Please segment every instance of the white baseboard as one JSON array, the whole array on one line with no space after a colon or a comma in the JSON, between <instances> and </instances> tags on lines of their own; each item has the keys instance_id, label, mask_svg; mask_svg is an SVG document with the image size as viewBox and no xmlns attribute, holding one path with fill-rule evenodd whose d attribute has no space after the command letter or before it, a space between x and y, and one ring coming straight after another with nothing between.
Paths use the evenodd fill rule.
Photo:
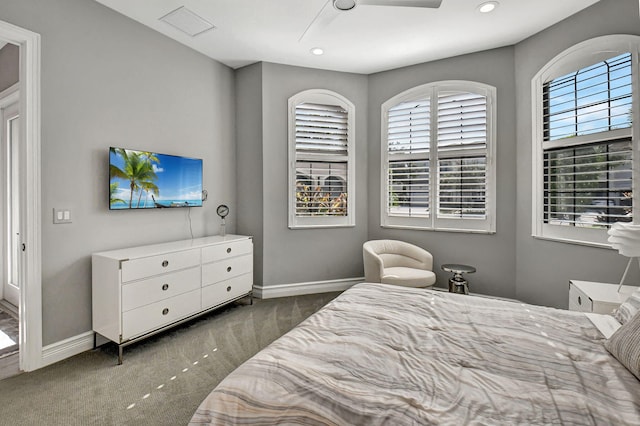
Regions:
<instances>
[{"instance_id":1,"label":"white baseboard","mask_svg":"<svg viewBox=\"0 0 640 426\"><path fill-rule=\"evenodd\" d=\"M311 282L284 284L264 286L254 286L254 296L263 299L321 293L339 291L343 291L358 283L364 282L364 277L351 278L332 280Z\"/></svg>"},{"instance_id":2,"label":"white baseboard","mask_svg":"<svg viewBox=\"0 0 640 426\"><path fill-rule=\"evenodd\" d=\"M15 306L3 299L1 300L0 301L0 308L6 312L10 315L15 319L17 320L19 319L18 314L18 310Z\"/></svg>"},{"instance_id":3,"label":"white baseboard","mask_svg":"<svg viewBox=\"0 0 640 426\"><path fill-rule=\"evenodd\" d=\"M43 347L42 354L42 367L55 363L88 350L94 349L94 333L90 331Z\"/></svg>"}]
</instances>

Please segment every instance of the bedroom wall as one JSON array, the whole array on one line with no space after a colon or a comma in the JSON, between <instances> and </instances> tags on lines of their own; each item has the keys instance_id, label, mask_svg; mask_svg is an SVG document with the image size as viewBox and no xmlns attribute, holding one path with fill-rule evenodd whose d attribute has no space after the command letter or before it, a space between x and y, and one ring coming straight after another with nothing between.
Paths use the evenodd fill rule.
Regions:
<instances>
[{"instance_id":1,"label":"bedroom wall","mask_svg":"<svg viewBox=\"0 0 640 426\"><path fill-rule=\"evenodd\" d=\"M567 308L568 302L568 280L573 279L618 283L628 260L613 250L582 246L532 238L531 164L532 118L531 80L539 70L558 54L576 44L595 37L611 34L631 34L640 35L640 21L637 0L602 0L589 8L518 44L515 48L517 117L517 159L518 179L517 183L516 294L519 299L532 303ZM638 270L634 267L629 283L638 282Z\"/></svg>"},{"instance_id":2,"label":"bedroom wall","mask_svg":"<svg viewBox=\"0 0 640 426\"><path fill-rule=\"evenodd\" d=\"M0 51L0 92L1 92L10 87L19 81L19 47L12 44L6 44Z\"/></svg>"},{"instance_id":3,"label":"bedroom wall","mask_svg":"<svg viewBox=\"0 0 640 426\"><path fill-rule=\"evenodd\" d=\"M237 195L237 228L239 233L253 236L254 248L254 284L259 286L262 282L263 264L263 211L264 207L263 196L263 117L262 113L263 107L262 63L256 63L236 70L235 75L236 105L236 142L237 158L236 179L238 188Z\"/></svg>"},{"instance_id":4,"label":"bedroom wall","mask_svg":"<svg viewBox=\"0 0 640 426\"><path fill-rule=\"evenodd\" d=\"M369 117L368 121L369 187L368 213L369 217L369 239L397 239L411 242L428 250L433 254L438 287L448 287L448 280L451 274L443 272L439 267L444 263L460 263L474 265L478 272L467 276L472 291L502 297L515 297L515 223L516 177L514 47L506 47L412 66L371 75L369 81ZM471 80L491 85L497 88L497 231L494 235L435 231L423 231L382 228L380 218L381 149L380 145L381 119L381 105L395 95L415 86L443 80Z\"/></svg>"},{"instance_id":5,"label":"bedroom wall","mask_svg":"<svg viewBox=\"0 0 640 426\"><path fill-rule=\"evenodd\" d=\"M218 233L218 222L214 207L223 202L235 206L235 103L233 70L93 1L77 0L58 0L54 2L38 0L0 0L1 20L41 34L42 48L42 272L43 344L47 345L91 330L91 253L115 248L189 238L188 209L144 211L108 211L108 148L113 145L204 158L204 186L210 194L204 208L192 208L191 215L194 236ZM73 224L57 225L52 224L53 207L70 208ZM235 213L233 209L227 225L229 233L235 231Z\"/></svg>"},{"instance_id":6,"label":"bedroom wall","mask_svg":"<svg viewBox=\"0 0 640 426\"><path fill-rule=\"evenodd\" d=\"M261 126L262 140L261 151L251 142L238 150L253 149L253 158L262 157L262 174L257 176L258 169L248 171L250 179L238 182L238 194L253 190L255 184L262 184L262 200L252 202L262 213L261 235L263 239L257 243L262 246L262 274L256 278L256 284L266 287L284 284L292 284L360 277L363 273L361 247L367 236L366 200L367 196L367 126L367 76L267 63L261 63L261 93L238 93L238 104L242 105L262 99L262 110L259 117L252 116L249 122L251 126ZM320 88L332 90L344 96L354 103L356 112L356 226L352 228L308 229L288 229L288 150L288 98L299 92L313 88ZM243 220L239 224L239 232L249 233L250 229L245 227ZM241 70L240 79L249 71ZM247 130L258 137L259 131ZM241 212L239 216L249 215L254 213ZM239 199L248 198L240 194ZM244 151L238 158L244 158Z\"/></svg>"}]
</instances>

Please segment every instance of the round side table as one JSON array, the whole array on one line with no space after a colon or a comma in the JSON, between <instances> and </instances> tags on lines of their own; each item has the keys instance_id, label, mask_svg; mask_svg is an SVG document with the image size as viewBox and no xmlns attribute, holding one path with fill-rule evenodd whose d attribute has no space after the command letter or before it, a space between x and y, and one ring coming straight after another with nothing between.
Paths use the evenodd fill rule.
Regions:
<instances>
[{"instance_id":1,"label":"round side table","mask_svg":"<svg viewBox=\"0 0 640 426\"><path fill-rule=\"evenodd\" d=\"M458 264L444 264L440 267L443 271L452 272L454 275L449 280L449 292L463 294L469 294L469 289L468 282L463 278L462 273L472 273L476 272L476 268L472 266L468 265Z\"/></svg>"}]
</instances>

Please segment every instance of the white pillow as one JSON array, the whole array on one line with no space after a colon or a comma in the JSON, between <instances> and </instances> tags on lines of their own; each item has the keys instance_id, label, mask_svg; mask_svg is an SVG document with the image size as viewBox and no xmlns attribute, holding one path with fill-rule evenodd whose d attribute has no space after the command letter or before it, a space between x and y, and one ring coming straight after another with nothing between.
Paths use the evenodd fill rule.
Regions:
<instances>
[{"instance_id":1,"label":"white pillow","mask_svg":"<svg viewBox=\"0 0 640 426\"><path fill-rule=\"evenodd\" d=\"M637 314L619 328L610 338L605 341L604 345L607 350L632 373L640 380L640 314Z\"/></svg>"},{"instance_id":2,"label":"white pillow","mask_svg":"<svg viewBox=\"0 0 640 426\"><path fill-rule=\"evenodd\" d=\"M620 306L615 312L614 317L619 323L623 325L633 317L636 313L640 311L640 287L634 291L625 302L623 302Z\"/></svg>"}]
</instances>

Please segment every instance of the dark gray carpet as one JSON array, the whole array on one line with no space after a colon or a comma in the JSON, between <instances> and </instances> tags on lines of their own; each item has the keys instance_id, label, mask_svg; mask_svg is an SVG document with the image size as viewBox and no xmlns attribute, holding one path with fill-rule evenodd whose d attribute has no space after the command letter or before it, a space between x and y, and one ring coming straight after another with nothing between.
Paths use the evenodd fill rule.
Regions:
<instances>
[{"instance_id":1,"label":"dark gray carpet","mask_svg":"<svg viewBox=\"0 0 640 426\"><path fill-rule=\"evenodd\" d=\"M12 316L6 312L0 309L0 331L3 333L14 342L14 344L0 349L0 358L16 352L18 351L19 329L18 321Z\"/></svg>"},{"instance_id":2,"label":"dark gray carpet","mask_svg":"<svg viewBox=\"0 0 640 426\"><path fill-rule=\"evenodd\" d=\"M275 299L255 300L253 305L235 304L124 349L124 365L117 366L117 347L109 344L36 371L0 381L0 424L21 425L47 424L52 425L186 425L199 404L220 381L240 364L334 298L338 293L322 294Z\"/></svg>"}]
</instances>

